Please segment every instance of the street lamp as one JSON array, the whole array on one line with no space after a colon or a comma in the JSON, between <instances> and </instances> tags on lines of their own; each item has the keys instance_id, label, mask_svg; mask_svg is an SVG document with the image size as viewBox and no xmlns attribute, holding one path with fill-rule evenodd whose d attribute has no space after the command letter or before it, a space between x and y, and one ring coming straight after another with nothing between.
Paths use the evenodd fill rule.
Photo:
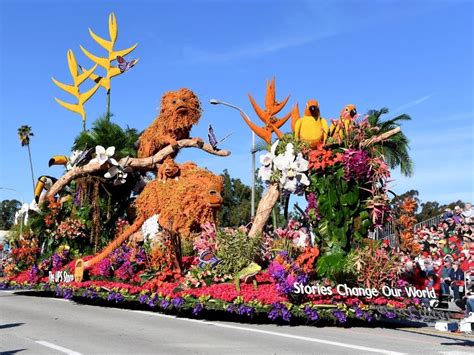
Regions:
<instances>
[{"instance_id":1,"label":"street lamp","mask_svg":"<svg viewBox=\"0 0 474 355\"><path fill-rule=\"evenodd\" d=\"M22 201L21 202L23 207L24 201L23 194L19 191L15 189L12 188L0 187L0 190L6 190L13 191L17 193L21 196ZM23 217L21 217L20 222L20 237L22 237L23 219Z\"/></svg>"},{"instance_id":2,"label":"street lamp","mask_svg":"<svg viewBox=\"0 0 474 355\"><path fill-rule=\"evenodd\" d=\"M256 143L256 139L255 132L252 131L252 146L251 150L252 158L252 175L251 198L251 218L253 219L255 215L255 194L256 178L255 180L256 161L255 157L256 151L255 147ZM247 114L239 107L232 104L215 99L210 99L210 103L215 105L220 104L230 107L239 111L243 115L248 118Z\"/></svg>"}]
</instances>

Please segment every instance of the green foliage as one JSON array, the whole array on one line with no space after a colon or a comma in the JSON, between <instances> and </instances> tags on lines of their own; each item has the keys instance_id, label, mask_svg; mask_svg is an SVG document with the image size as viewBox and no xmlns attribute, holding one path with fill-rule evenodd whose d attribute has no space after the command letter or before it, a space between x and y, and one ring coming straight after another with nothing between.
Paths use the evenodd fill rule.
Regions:
<instances>
[{"instance_id":1,"label":"green foliage","mask_svg":"<svg viewBox=\"0 0 474 355\"><path fill-rule=\"evenodd\" d=\"M12 226L14 222L14 218L16 213L21 207L21 203L14 199L12 200L4 200L0 202L0 230L9 230Z\"/></svg>"},{"instance_id":2,"label":"green foliage","mask_svg":"<svg viewBox=\"0 0 474 355\"><path fill-rule=\"evenodd\" d=\"M261 238L257 237L250 238L245 232L239 230L228 232L224 230L217 231L217 240L219 247L216 255L221 259L221 263L217 267L218 272L222 274L235 274L252 263L260 248L262 242Z\"/></svg>"},{"instance_id":3,"label":"green foliage","mask_svg":"<svg viewBox=\"0 0 474 355\"><path fill-rule=\"evenodd\" d=\"M292 142L295 153L296 152L300 152L304 150L309 148L309 144L303 141L296 138L294 134L285 134L280 140L275 152L275 155L277 155L285 153L287 144Z\"/></svg>"},{"instance_id":4,"label":"green foliage","mask_svg":"<svg viewBox=\"0 0 474 355\"><path fill-rule=\"evenodd\" d=\"M330 254L326 254L319 257L317 263L317 274L323 278L327 278L334 281L338 281L343 278L344 272L346 268L347 257L341 252Z\"/></svg>"},{"instance_id":5,"label":"green foliage","mask_svg":"<svg viewBox=\"0 0 474 355\"><path fill-rule=\"evenodd\" d=\"M32 131L32 127L27 125L23 125L19 127L17 131L18 137L20 141L22 147L25 146L29 145L30 141L30 137L34 137L34 133Z\"/></svg>"},{"instance_id":6,"label":"green foliage","mask_svg":"<svg viewBox=\"0 0 474 355\"><path fill-rule=\"evenodd\" d=\"M81 132L75 139L72 149L75 150L82 150L87 146L89 149L99 145L106 147L115 146L115 157L119 159L127 156L136 157L137 152L136 151L135 144L138 140L139 134L137 130L133 128L129 128L123 129L118 125L108 120L106 115L97 119L93 124L91 130Z\"/></svg>"},{"instance_id":7,"label":"green foliage","mask_svg":"<svg viewBox=\"0 0 474 355\"><path fill-rule=\"evenodd\" d=\"M365 210L365 204L360 202L366 198L367 192L361 189L359 185L353 181L348 181L344 179L344 171L343 167L339 167L334 174L314 174L310 176L311 184L307 192L313 192L317 196L319 221L312 221L316 226L314 231L318 242L321 242L321 247L323 251L330 251L334 252L347 251L350 246L351 239L357 241L366 235L371 225L369 215Z\"/></svg>"},{"instance_id":8,"label":"green foliage","mask_svg":"<svg viewBox=\"0 0 474 355\"><path fill-rule=\"evenodd\" d=\"M398 167L400 167L400 172L406 176L413 176L413 162L409 154L409 141L405 134L401 131L385 140L374 145L378 152L383 156L385 161L391 169ZM376 129L369 131L366 138L370 138L373 136L378 136L400 126L400 121L406 121L411 120L411 117L405 114L396 117L385 121L381 120L381 116L388 113L388 108L383 108L379 110L370 110L368 113L368 121L371 127Z\"/></svg>"}]
</instances>

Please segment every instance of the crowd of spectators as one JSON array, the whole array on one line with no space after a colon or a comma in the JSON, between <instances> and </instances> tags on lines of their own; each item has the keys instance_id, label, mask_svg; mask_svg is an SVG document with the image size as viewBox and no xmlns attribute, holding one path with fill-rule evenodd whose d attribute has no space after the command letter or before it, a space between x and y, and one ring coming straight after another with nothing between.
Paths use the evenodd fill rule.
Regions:
<instances>
[{"instance_id":1,"label":"crowd of spectators","mask_svg":"<svg viewBox=\"0 0 474 355\"><path fill-rule=\"evenodd\" d=\"M474 294L471 290L466 290L465 277L474 274L474 210L469 202L463 208L456 206L453 210L446 208L438 223L430 226L424 225L415 230L415 239L420 247L420 253L415 257L402 254L401 258L405 267L405 272L411 274L412 278L419 287L433 287L439 295L455 302L467 297L470 293ZM467 302L469 309L471 302Z\"/></svg>"}]
</instances>

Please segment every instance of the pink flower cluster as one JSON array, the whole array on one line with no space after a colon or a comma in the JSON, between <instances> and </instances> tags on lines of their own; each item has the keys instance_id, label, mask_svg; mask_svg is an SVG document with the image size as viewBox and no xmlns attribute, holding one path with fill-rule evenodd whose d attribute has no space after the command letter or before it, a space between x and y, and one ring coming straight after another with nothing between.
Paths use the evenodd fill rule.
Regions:
<instances>
[{"instance_id":1,"label":"pink flower cluster","mask_svg":"<svg viewBox=\"0 0 474 355\"><path fill-rule=\"evenodd\" d=\"M203 251L208 250L212 252L216 252L217 250L216 225L210 222L207 222L201 226L202 230L201 234L194 239L193 246L194 250L200 253Z\"/></svg>"},{"instance_id":2,"label":"pink flower cluster","mask_svg":"<svg viewBox=\"0 0 474 355\"><path fill-rule=\"evenodd\" d=\"M72 239L70 240L84 238L86 235L86 227L84 223L77 219L69 217L62 221L59 225L56 231L55 237L56 239L63 238Z\"/></svg>"}]
</instances>

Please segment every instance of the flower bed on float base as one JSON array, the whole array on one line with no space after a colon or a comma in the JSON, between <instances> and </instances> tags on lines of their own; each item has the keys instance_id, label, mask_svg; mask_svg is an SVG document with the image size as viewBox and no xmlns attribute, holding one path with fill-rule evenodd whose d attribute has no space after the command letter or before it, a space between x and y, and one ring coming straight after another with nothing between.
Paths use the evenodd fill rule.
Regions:
<instances>
[{"instance_id":1,"label":"flower bed on float base","mask_svg":"<svg viewBox=\"0 0 474 355\"><path fill-rule=\"evenodd\" d=\"M403 298L391 299L384 297L376 297L369 299L362 297L347 297L336 295L331 297L323 296L315 296L305 302L298 304L292 303L288 297L281 296L276 290L276 285L271 282L268 273L258 275L257 279L259 283L256 290L252 284L242 284L240 292L236 290L235 285L231 283L217 284L189 290L180 290L181 282L169 283L163 283L159 286L147 284L140 286L117 282L105 281L91 281L63 283L57 283L41 282L34 284L21 280L27 277L25 272L7 283L0 283L0 288L15 288L49 292L56 296L67 299L80 298L92 301L105 301L111 305L130 302L139 304L152 311L182 313L186 312L196 316L205 311L212 312L216 311L241 316L248 319L262 316L279 323L294 321L314 324L319 321L332 323L341 325L354 320L366 322L382 319L404 318L403 311L410 307L414 309L419 309L419 300Z\"/></svg>"}]
</instances>

